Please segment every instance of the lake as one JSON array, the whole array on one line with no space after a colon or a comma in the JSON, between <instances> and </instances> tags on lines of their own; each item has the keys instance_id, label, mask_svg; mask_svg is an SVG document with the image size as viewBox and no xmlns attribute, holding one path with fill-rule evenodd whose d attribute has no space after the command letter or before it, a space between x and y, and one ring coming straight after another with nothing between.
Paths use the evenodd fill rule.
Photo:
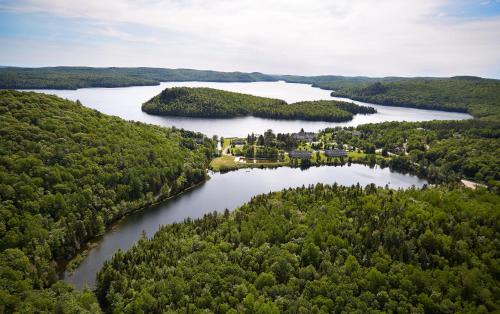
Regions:
<instances>
[{"instance_id":1,"label":"lake","mask_svg":"<svg viewBox=\"0 0 500 314\"><path fill-rule=\"evenodd\" d=\"M371 106L377 109L378 113L369 115L356 115L352 121L338 123L315 121L285 120L278 120L250 117L223 119L212 119L156 116L144 113L141 109L142 104L168 87L184 86L193 87L207 87L262 96L282 99L290 103L309 100L323 100L334 99L352 101L347 99L330 96L331 91L319 89L306 84L285 83L287 82L279 82L223 83L217 82L174 82L162 83L157 86L141 86L118 88L87 88L75 90L32 90L39 92L53 94L72 100L80 100L82 104L106 114L113 115L126 119L164 126L171 126L201 132L209 136L216 135L228 137L237 136L243 137L253 132L260 135L270 128L277 133L289 133L296 132L303 128L307 131L317 131L328 127L341 126L355 126L368 123L377 123L387 121L417 121L440 120L457 120L473 118L469 114L429 110L383 106L354 101L354 103Z\"/></svg>"},{"instance_id":2,"label":"lake","mask_svg":"<svg viewBox=\"0 0 500 314\"><path fill-rule=\"evenodd\" d=\"M162 225L183 221L187 218L198 218L209 212L217 211L232 210L250 200L252 196L273 191L278 191L286 188L319 183L332 184L336 183L349 186L359 183L363 186L373 183L379 186L387 185L392 188L422 187L426 181L415 176L391 172L388 168L382 169L378 167L372 168L362 165L353 164L335 167L330 166L314 167L303 170L299 168L284 167L275 169L243 169L223 174L217 173L210 173L211 179L204 183L184 193L161 204L145 210L136 212L125 218L112 229L104 235L97 245L89 251L89 255L71 275L66 273L64 279L79 288L94 286L96 274L106 260L110 259L118 249L127 250L138 240L144 230L150 238Z\"/></svg>"}]
</instances>

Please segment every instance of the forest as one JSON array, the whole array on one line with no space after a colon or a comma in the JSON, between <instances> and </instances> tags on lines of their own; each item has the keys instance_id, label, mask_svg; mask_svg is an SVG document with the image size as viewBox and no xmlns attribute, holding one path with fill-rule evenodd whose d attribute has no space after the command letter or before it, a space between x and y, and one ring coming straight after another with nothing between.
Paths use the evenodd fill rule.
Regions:
<instances>
[{"instance_id":1,"label":"forest","mask_svg":"<svg viewBox=\"0 0 500 314\"><path fill-rule=\"evenodd\" d=\"M395 312L402 313L478 313L497 312L500 308L499 226L500 196L483 189L475 190L436 188L397 190L378 188L372 185L346 187L317 185L257 196L234 212L212 213L203 218L165 226L151 239L143 238L127 252L117 252L98 274L97 295L106 312L135 313L213 312L218 313L363 313Z\"/></svg>"},{"instance_id":2,"label":"forest","mask_svg":"<svg viewBox=\"0 0 500 314\"><path fill-rule=\"evenodd\" d=\"M208 88L172 87L165 90L142 105L142 110L151 114L162 115L196 117L213 118L227 118L243 116L252 116L265 118L306 120L340 122L352 120L354 114L371 114L376 112L375 108L357 105L352 103L329 100L306 101L289 104L282 100L256 96Z\"/></svg>"},{"instance_id":3,"label":"forest","mask_svg":"<svg viewBox=\"0 0 500 314\"><path fill-rule=\"evenodd\" d=\"M477 118L500 121L500 114L498 108L500 101L500 80L463 76L464 77L440 78L423 78L403 79L391 81L379 81L371 83L363 83L359 84L349 83L338 84L334 82L326 82L316 83L315 86L334 90L331 95L384 105L393 106L412 107L424 109L434 109L463 112L467 112Z\"/></svg>"},{"instance_id":4,"label":"forest","mask_svg":"<svg viewBox=\"0 0 500 314\"><path fill-rule=\"evenodd\" d=\"M206 168L215 151L215 142L201 134L183 130L163 128L136 122L128 122L84 107L78 102L73 102L52 96L29 92L0 91L0 312L30 313L35 309L41 312L56 312L63 307L68 314L80 311L98 312L98 308L92 293L88 291L76 292L67 283L57 282L56 264L69 260L87 241L103 234L108 226L130 212L142 208L176 194L206 179Z\"/></svg>"}]
</instances>

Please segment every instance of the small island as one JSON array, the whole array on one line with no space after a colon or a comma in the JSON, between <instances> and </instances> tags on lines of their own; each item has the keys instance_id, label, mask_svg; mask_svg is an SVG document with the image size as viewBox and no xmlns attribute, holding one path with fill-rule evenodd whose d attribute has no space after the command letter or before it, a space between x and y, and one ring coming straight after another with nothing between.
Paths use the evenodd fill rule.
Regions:
<instances>
[{"instance_id":1,"label":"small island","mask_svg":"<svg viewBox=\"0 0 500 314\"><path fill-rule=\"evenodd\" d=\"M353 103L331 100L305 101L289 104L283 100L262 97L208 88L175 87L166 89L142 105L142 111L156 115L210 118L230 118L248 116L276 119L339 122L351 121L355 114L372 114L377 112L371 107L357 105Z\"/></svg>"}]
</instances>

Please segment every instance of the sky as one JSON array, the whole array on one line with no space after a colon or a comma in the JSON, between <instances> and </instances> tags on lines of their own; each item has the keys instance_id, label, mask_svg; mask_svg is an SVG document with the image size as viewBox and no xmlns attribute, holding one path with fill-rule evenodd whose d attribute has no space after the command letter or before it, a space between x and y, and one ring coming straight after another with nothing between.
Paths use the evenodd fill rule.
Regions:
<instances>
[{"instance_id":1,"label":"sky","mask_svg":"<svg viewBox=\"0 0 500 314\"><path fill-rule=\"evenodd\" d=\"M395 76L438 76L471 75L500 78L500 0L245 0L0 0L0 65L23 66L139 66L205 69L225 71L263 72L269 74Z\"/></svg>"}]
</instances>

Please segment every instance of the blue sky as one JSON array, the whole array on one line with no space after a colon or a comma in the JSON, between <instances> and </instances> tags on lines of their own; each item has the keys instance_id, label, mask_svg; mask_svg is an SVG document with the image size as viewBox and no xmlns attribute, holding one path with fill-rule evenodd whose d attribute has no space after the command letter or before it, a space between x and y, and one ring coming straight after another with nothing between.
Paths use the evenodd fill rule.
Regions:
<instances>
[{"instance_id":1,"label":"blue sky","mask_svg":"<svg viewBox=\"0 0 500 314\"><path fill-rule=\"evenodd\" d=\"M137 0L76 0L70 1L48 0L0 0L0 65L37 66L72 65L103 66L146 66L251 71L270 73L305 74L436 76L471 75L500 78L500 0L481 1L449 0L356 0L318 0L310 1L288 0Z\"/></svg>"}]
</instances>

